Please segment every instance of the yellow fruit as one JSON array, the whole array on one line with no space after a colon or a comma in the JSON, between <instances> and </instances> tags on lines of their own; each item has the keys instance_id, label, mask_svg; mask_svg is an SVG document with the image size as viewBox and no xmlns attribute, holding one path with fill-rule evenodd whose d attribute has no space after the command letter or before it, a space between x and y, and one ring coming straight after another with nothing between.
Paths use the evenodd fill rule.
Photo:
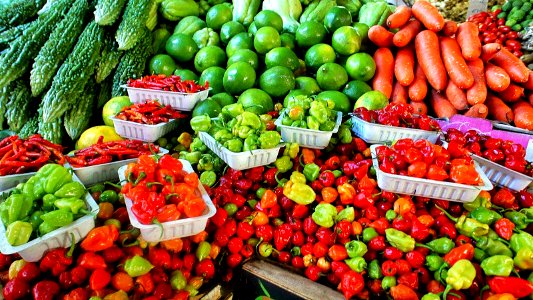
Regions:
<instances>
[{"instance_id":1,"label":"yellow fruit","mask_svg":"<svg viewBox=\"0 0 533 300\"><path fill-rule=\"evenodd\" d=\"M119 96L117 97L112 98L106 102L102 109L102 118L104 122L105 125L109 126L114 127L113 121L109 118L119 113L122 109L123 108L132 105L132 104L128 96Z\"/></svg>"},{"instance_id":2,"label":"yellow fruit","mask_svg":"<svg viewBox=\"0 0 533 300\"><path fill-rule=\"evenodd\" d=\"M124 139L118 135L113 127L104 125L99 125L101 126L96 126L89 128L83 132L78 140L75 145L75 149L81 149L86 148L96 143L101 136L103 136L103 142L114 141L119 141Z\"/></svg>"}]
</instances>

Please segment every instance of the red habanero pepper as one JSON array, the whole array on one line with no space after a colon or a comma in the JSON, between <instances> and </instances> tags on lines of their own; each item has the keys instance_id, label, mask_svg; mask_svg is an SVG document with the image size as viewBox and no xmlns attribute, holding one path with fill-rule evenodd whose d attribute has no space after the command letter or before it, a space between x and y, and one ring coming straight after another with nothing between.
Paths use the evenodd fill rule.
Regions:
<instances>
[{"instance_id":1,"label":"red habanero pepper","mask_svg":"<svg viewBox=\"0 0 533 300\"><path fill-rule=\"evenodd\" d=\"M350 299L354 296L362 292L364 288L364 280L362 275L352 270L348 270L342 274L340 288L344 295L346 299Z\"/></svg>"},{"instance_id":2,"label":"red habanero pepper","mask_svg":"<svg viewBox=\"0 0 533 300\"><path fill-rule=\"evenodd\" d=\"M334 155L327 159L324 163L326 169L329 170L335 170L339 168L340 166L340 160L338 156Z\"/></svg>"},{"instance_id":3,"label":"red habanero pepper","mask_svg":"<svg viewBox=\"0 0 533 300\"><path fill-rule=\"evenodd\" d=\"M63 300L84 300L89 298L89 296L88 292L85 288L79 287L72 290L67 294L63 297Z\"/></svg>"},{"instance_id":4,"label":"red habanero pepper","mask_svg":"<svg viewBox=\"0 0 533 300\"><path fill-rule=\"evenodd\" d=\"M34 300L50 300L55 299L55 297L59 294L60 290L60 286L55 282L50 280L42 280L33 286L32 292Z\"/></svg>"},{"instance_id":5,"label":"red habanero pepper","mask_svg":"<svg viewBox=\"0 0 533 300\"><path fill-rule=\"evenodd\" d=\"M148 260L156 267L158 267L169 268L171 264L171 257L170 253L166 250L162 248L156 247L150 247L148 255Z\"/></svg>"},{"instance_id":6,"label":"red habanero pepper","mask_svg":"<svg viewBox=\"0 0 533 300\"><path fill-rule=\"evenodd\" d=\"M90 270L103 269L107 268L107 264L102 256L93 252L83 252L79 257L76 263L80 266Z\"/></svg>"},{"instance_id":7,"label":"red habanero pepper","mask_svg":"<svg viewBox=\"0 0 533 300\"><path fill-rule=\"evenodd\" d=\"M181 214L176 205L177 204L166 204L158 209L156 217L157 221L161 223L166 222L178 220L180 218Z\"/></svg>"},{"instance_id":8,"label":"red habanero pepper","mask_svg":"<svg viewBox=\"0 0 533 300\"><path fill-rule=\"evenodd\" d=\"M511 208L512 206L515 202L515 196L509 189L505 188L501 188L493 195L492 199L492 203L495 205L500 206L504 208Z\"/></svg>"},{"instance_id":9,"label":"red habanero pepper","mask_svg":"<svg viewBox=\"0 0 533 300\"><path fill-rule=\"evenodd\" d=\"M104 269L98 269L94 270L90 277L89 281L89 285L90 287L93 291L97 291L102 289L106 287L111 281L111 274L107 271Z\"/></svg>"},{"instance_id":10,"label":"red habanero pepper","mask_svg":"<svg viewBox=\"0 0 533 300\"><path fill-rule=\"evenodd\" d=\"M42 259L39 266L41 272L51 271L54 276L59 276L59 274L67 270L68 266L70 266L73 262L72 253L73 255L75 244L74 242L68 252L66 248L62 248L54 249L46 253Z\"/></svg>"},{"instance_id":11,"label":"red habanero pepper","mask_svg":"<svg viewBox=\"0 0 533 300\"><path fill-rule=\"evenodd\" d=\"M462 260L460 259L472 260L474 256L474 248L472 244L468 243L456 247L454 248L444 256L444 260L450 267L454 265L457 261Z\"/></svg>"},{"instance_id":12,"label":"red habanero pepper","mask_svg":"<svg viewBox=\"0 0 533 300\"><path fill-rule=\"evenodd\" d=\"M337 190L339 194L341 203L344 204L353 204L356 196L356 191L354 187L350 184L349 183L345 183L337 187Z\"/></svg>"},{"instance_id":13,"label":"red habanero pepper","mask_svg":"<svg viewBox=\"0 0 533 300\"><path fill-rule=\"evenodd\" d=\"M112 246L114 242L118 239L119 233L117 227L113 225L104 225L92 229L87 235L84 239L81 244L82 249L86 251L99 251L104 250Z\"/></svg>"},{"instance_id":14,"label":"red habanero pepper","mask_svg":"<svg viewBox=\"0 0 533 300\"><path fill-rule=\"evenodd\" d=\"M497 294L508 293L512 294L514 297L519 298L527 297L533 293L533 283L529 282L528 280L516 277L508 277L496 276L488 279L488 284L491 290Z\"/></svg>"},{"instance_id":15,"label":"red habanero pepper","mask_svg":"<svg viewBox=\"0 0 533 300\"><path fill-rule=\"evenodd\" d=\"M512 235L513 235L513 231L515 227L515 225L513 222L506 218L502 218L498 220L494 223L494 228L497 234L502 238L509 241L510 240Z\"/></svg>"},{"instance_id":16,"label":"red habanero pepper","mask_svg":"<svg viewBox=\"0 0 533 300\"><path fill-rule=\"evenodd\" d=\"M410 234L415 240L419 242L422 241L428 237L430 233L429 232L429 227L422 223L417 217L413 217L412 220L412 224Z\"/></svg>"}]
</instances>

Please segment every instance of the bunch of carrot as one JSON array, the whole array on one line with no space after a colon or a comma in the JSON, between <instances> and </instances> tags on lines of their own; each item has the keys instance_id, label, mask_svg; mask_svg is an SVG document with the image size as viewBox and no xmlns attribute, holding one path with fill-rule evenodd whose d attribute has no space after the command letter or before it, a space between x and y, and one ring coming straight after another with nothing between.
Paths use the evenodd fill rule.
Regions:
<instances>
[{"instance_id":1,"label":"bunch of carrot","mask_svg":"<svg viewBox=\"0 0 533 300\"><path fill-rule=\"evenodd\" d=\"M376 65L376 73L372 81L373 89L381 91L393 102L409 103L420 113L427 113L429 106L437 117L450 117L458 113L473 117L488 118L500 121L511 123L520 128L533 130L533 73L515 56L499 44L487 44L482 46L477 25L471 22L458 24L453 21L446 21L436 8L426 0L417 0L412 7L399 6L386 22L387 27L377 25L370 28L368 34L369 39L379 47L373 55Z\"/></svg>"}]
</instances>

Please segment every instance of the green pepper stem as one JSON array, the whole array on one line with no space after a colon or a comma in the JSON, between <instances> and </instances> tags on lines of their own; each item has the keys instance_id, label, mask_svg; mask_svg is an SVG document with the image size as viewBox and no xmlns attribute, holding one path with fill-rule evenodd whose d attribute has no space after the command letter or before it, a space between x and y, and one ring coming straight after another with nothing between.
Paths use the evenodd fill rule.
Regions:
<instances>
[{"instance_id":1,"label":"green pepper stem","mask_svg":"<svg viewBox=\"0 0 533 300\"><path fill-rule=\"evenodd\" d=\"M274 176L275 179L279 186L283 187L284 186L284 182L283 184L278 178L278 174L281 172L277 171Z\"/></svg>"},{"instance_id":2,"label":"green pepper stem","mask_svg":"<svg viewBox=\"0 0 533 300\"><path fill-rule=\"evenodd\" d=\"M163 236L164 231L163 226L157 219L158 218L154 218L152 221L152 224L154 224L158 226L160 228L161 232L160 237L159 236L160 240Z\"/></svg>"},{"instance_id":3,"label":"green pepper stem","mask_svg":"<svg viewBox=\"0 0 533 300\"><path fill-rule=\"evenodd\" d=\"M435 252L433 248L427 245L419 243L415 243L415 246L420 247L426 248L432 251L433 252Z\"/></svg>"},{"instance_id":4,"label":"green pepper stem","mask_svg":"<svg viewBox=\"0 0 533 300\"><path fill-rule=\"evenodd\" d=\"M104 182L105 185L109 185L116 188L121 189L122 187L123 186L107 181Z\"/></svg>"},{"instance_id":5,"label":"green pepper stem","mask_svg":"<svg viewBox=\"0 0 533 300\"><path fill-rule=\"evenodd\" d=\"M450 291L451 291L452 287L451 285L447 285L445 291L443 293L443 299L447 299L447 296Z\"/></svg>"},{"instance_id":6,"label":"green pepper stem","mask_svg":"<svg viewBox=\"0 0 533 300\"><path fill-rule=\"evenodd\" d=\"M90 214L92 212L86 209L81 208L78 212L83 214L86 215Z\"/></svg>"},{"instance_id":7,"label":"green pepper stem","mask_svg":"<svg viewBox=\"0 0 533 300\"><path fill-rule=\"evenodd\" d=\"M133 185L136 186L139 182L145 178L146 178L147 175L146 174L143 170L141 173L140 171L138 178L134 181ZM131 172L130 174L132 174Z\"/></svg>"},{"instance_id":8,"label":"green pepper stem","mask_svg":"<svg viewBox=\"0 0 533 300\"><path fill-rule=\"evenodd\" d=\"M68 252L66 253L66 257L71 258L75 249L76 243L74 232L73 234L72 232L70 233L71 239L71 245Z\"/></svg>"},{"instance_id":9,"label":"green pepper stem","mask_svg":"<svg viewBox=\"0 0 533 300\"><path fill-rule=\"evenodd\" d=\"M158 182L149 182L146 184L147 188L150 188L154 185L163 185L162 183Z\"/></svg>"},{"instance_id":10,"label":"green pepper stem","mask_svg":"<svg viewBox=\"0 0 533 300\"><path fill-rule=\"evenodd\" d=\"M435 207L445 214L448 218L455 222L459 221L458 220L458 218L454 217L442 208L440 206L436 205L435 206Z\"/></svg>"},{"instance_id":11,"label":"green pepper stem","mask_svg":"<svg viewBox=\"0 0 533 300\"><path fill-rule=\"evenodd\" d=\"M136 240L130 243L125 243L126 240L123 240L121 244L124 247L128 247L135 246L140 244L140 243L136 238Z\"/></svg>"}]
</instances>

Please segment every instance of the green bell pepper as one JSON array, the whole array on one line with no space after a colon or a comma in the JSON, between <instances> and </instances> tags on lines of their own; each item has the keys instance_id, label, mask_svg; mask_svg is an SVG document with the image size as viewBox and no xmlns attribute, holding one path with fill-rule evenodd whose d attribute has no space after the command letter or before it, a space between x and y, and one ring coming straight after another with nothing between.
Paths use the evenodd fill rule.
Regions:
<instances>
[{"instance_id":1,"label":"green bell pepper","mask_svg":"<svg viewBox=\"0 0 533 300\"><path fill-rule=\"evenodd\" d=\"M229 151L234 152L242 152L243 144L242 140L238 138L234 138L230 140L229 140L222 145L227 148Z\"/></svg>"},{"instance_id":2,"label":"green bell pepper","mask_svg":"<svg viewBox=\"0 0 533 300\"><path fill-rule=\"evenodd\" d=\"M334 220L337 214L337 210L336 210L335 206L332 205L328 203L321 203L316 206L314 211L312 214L312 218L315 223L320 226L328 228L332 227L334 224Z\"/></svg>"},{"instance_id":3,"label":"green bell pepper","mask_svg":"<svg viewBox=\"0 0 533 300\"><path fill-rule=\"evenodd\" d=\"M196 132L202 131L207 132L211 127L211 118L207 115L200 115L202 116L197 116L193 117L190 121L191 128ZM192 143L191 146L192 148Z\"/></svg>"},{"instance_id":4,"label":"green bell pepper","mask_svg":"<svg viewBox=\"0 0 533 300\"><path fill-rule=\"evenodd\" d=\"M242 114L243 112L244 114L244 108L242 104L240 103L235 103L224 106L223 109L222 107L221 114L225 117L236 118L237 116Z\"/></svg>"},{"instance_id":5,"label":"green bell pepper","mask_svg":"<svg viewBox=\"0 0 533 300\"><path fill-rule=\"evenodd\" d=\"M68 225L72 223L74 219L73 213L69 211L65 210L55 210L41 215L41 219L46 223L53 226L60 227Z\"/></svg>"},{"instance_id":6,"label":"green bell pepper","mask_svg":"<svg viewBox=\"0 0 533 300\"><path fill-rule=\"evenodd\" d=\"M248 151L256 150L258 148L259 142L259 137L255 134L250 134L249 136L245 138L243 145L243 152Z\"/></svg>"},{"instance_id":7,"label":"green bell pepper","mask_svg":"<svg viewBox=\"0 0 533 300\"><path fill-rule=\"evenodd\" d=\"M384 25L387 19L392 13L391 9L386 2L369 2L364 4L359 11L359 22L367 25L371 27L375 25Z\"/></svg>"},{"instance_id":8,"label":"green bell pepper","mask_svg":"<svg viewBox=\"0 0 533 300\"><path fill-rule=\"evenodd\" d=\"M288 171L293 168L293 163L290 157L288 156L283 156L281 157L276 159L276 160L274 163L275 166L280 173L284 173Z\"/></svg>"},{"instance_id":9,"label":"green bell pepper","mask_svg":"<svg viewBox=\"0 0 533 300\"><path fill-rule=\"evenodd\" d=\"M311 164L307 164L304 166L303 173L305 177L308 181L313 181L317 179L319 175L320 171L320 167L317 164L313 163L309 163Z\"/></svg>"},{"instance_id":10,"label":"green bell pepper","mask_svg":"<svg viewBox=\"0 0 533 300\"><path fill-rule=\"evenodd\" d=\"M309 111L310 116L314 117L318 123L322 124L326 122L327 120L328 114L328 110L324 102L318 101L316 100L312 102L311 103Z\"/></svg>"},{"instance_id":11,"label":"green bell pepper","mask_svg":"<svg viewBox=\"0 0 533 300\"><path fill-rule=\"evenodd\" d=\"M364 258L362 257L355 257L353 258L345 259L345 263L353 270L360 273L364 271L366 269L367 265L367 264Z\"/></svg>"},{"instance_id":12,"label":"green bell pepper","mask_svg":"<svg viewBox=\"0 0 533 300\"><path fill-rule=\"evenodd\" d=\"M155 267L146 259L141 256L137 255L134 256L126 260L124 264L124 270L128 275L132 277L136 277L144 275L150 272L150 270Z\"/></svg>"},{"instance_id":13,"label":"green bell pepper","mask_svg":"<svg viewBox=\"0 0 533 300\"><path fill-rule=\"evenodd\" d=\"M6 238L8 243L12 246L18 246L27 243L29 240L33 229L32 225L28 222L19 221L15 221L7 226L6 233Z\"/></svg>"},{"instance_id":14,"label":"green bell pepper","mask_svg":"<svg viewBox=\"0 0 533 300\"><path fill-rule=\"evenodd\" d=\"M514 265L516 266L522 270L533 270L533 250L530 248L521 248L516 254L514 258Z\"/></svg>"},{"instance_id":15,"label":"green bell pepper","mask_svg":"<svg viewBox=\"0 0 533 300\"><path fill-rule=\"evenodd\" d=\"M513 259L507 256L501 255L496 255L487 258L482 261L480 265L484 272L486 276L504 276L506 277L510 275L512 271L514 266Z\"/></svg>"},{"instance_id":16,"label":"green bell pepper","mask_svg":"<svg viewBox=\"0 0 533 300\"><path fill-rule=\"evenodd\" d=\"M437 255L433 254L426 256L426 263L425 263L428 268L428 270L433 272L439 270L444 263L444 259L441 257Z\"/></svg>"},{"instance_id":17,"label":"green bell pepper","mask_svg":"<svg viewBox=\"0 0 533 300\"><path fill-rule=\"evenodd\" d=\"M317 119L313 116L307 116L306 120L307 128L313 130L319 130L320 124Z\"/></svg>"},{"instance_id":18,"label":"green bell pepper","mask_svg":"<svg viewBox=\"0 0 533 300\"><path fill-rule=\"evenodd\" d=\"M286 156L287 156L293 159L296 158L299 152L299 144L297 143L289 143L285 145L285 147L283 155Z\"/></svg>"},{"instance_id":19,"label":"green bell pepper","mask_svg":"<svg viewBox=\"0 0 533 300\"><path fill-rule=\"evenodd\" d=\"M78 214L80 212L85 214L90 213L85 209L86 207L85 202L82 200L78 198L72 197L68 198L62 198L58 199L54 202L54 206L61 210L62 210L68 211L74 214Z\"/></svg>"},{"instance_id":20,"label":"green bell pepper","mask_svg":"<svg viewBox=\"0 0 533 300\"><path fill-rule=\"evenodd\" d=\"M262 133L261 133L258 139L258 141L260 144L260 148L263 149L271 149L277 147L281 141L281 135L276 131L266 131Z\"/></svg>"},{"instance_id":21,"label":"green bell pepper","mask_svg":"<svg viewBox=\"0 0 533 300\"><path fill-rule=\"evenodd\" d=\"M85 187L81 183L77 181L73 181L65 184L58 190L53 195L59 198L68 198L72 197L77 198L81 198L84 194L85 196Z\"/></svg>"},{"instance_id":22,"label":"green bell pepper","mask_svg":"<svg viewBox=\"0 0 533 300\"><path fill-rule=\"evenodd\" d=\"M370 278L373 279L379 279L383 277L381 267L378 260L376 259L375 259L371 261L368 266L368 273Z\"/></svg>"},{"instance_id":23,"label":"green bell pepper","mask_svg":"<svg viewBox=\"0 0 533 300\"><path fill-rule=\"evenodd\" d=\"M502 218L500 214L493 210L483 207L478 207L476 208L470 212L470 217L484 224L491 225L496 221Z\"/></svg>"},{"instance_id":24,"label":"green bell pepper","mask_svg":"<svg viewBox=\"0 0 533 300\"><path fill-rule=\"evenodd\" d=\"M207 147L199 137L195 137L192 141L190 145L190 150L193 152L205 152L207 149Z\"/></svg>"},{"instance_id":25,"label":"green bell pepper","mask_svg":"<svg viewBox=\"0 0 533 300\"><path fill-rule=\"evenodd\" d=\"M353 222L355 218L355 211L353 207L347 207L345 208L339 212L335 220L337 222L344 221Z\"/></svg>"},{"instance_id":26,"label":"green bell pepper","mask_svg":"<svg viewBox=\"0 0 533 300\"><path fill-rule=\"evenodd\" d=\"M53 210L54 208L54 202L58 199L52 194L47 194L42 197L43 204L43 210L48 211Z\"/></svg>"},{"instance_id":27,"label":"green bell pepper","mask_svg":"<svg viewBox=\"0 0 533 300\"><path fill-rule=\"evenodd\" d=\"M528 219L528 217L524 214L520 212L516 211L508 211L503 215L515 224L515 228L520 230L525 229L528 225L528 224L533 222L533 219Z\"/></svg>"},{"instance_id":28,"label":"green bell pepper","mask_svg":"<svg viewBox=\"0 0 533 300\"><path fill-rule=\"evenodd\" d=\"M443 299L447 299L447 295L450 291L452 289L458 290L470 288L476 275L476 269L470 261L465 259L461 259L454 264L448 271L446 279L446 283L447 285L443 295Z\"/></svg>"},{"instance_id":29,"label":"green bell pepper","mask_svg":"<svg viewBox=\"0 0 533 300\"><path fill-rule=\"evenodd\" d=\"M64 167L60 165L56 165L57 167L47 176L42 179L43 180L44 192L52 194L59 190L61 187L67 183L72 182L72 174Z\"/></svg>"},{"instance_id":30,"label":"green bell pepper","mask_svg":"<svg viewBox=\"0 0 533 300\"><path fill-rule=\"evenodd\" d=\"M200 174L200 178L199 179L202 184L207 186L212 187L216 182L217 177L215 172L213 171L204 171Z\"/></svg>"},{"instance_id":31,"label":"green bell pepper","mask_svg":"<svg viewBox=\"0 0 533 300\"><path fill-rule=\"evenodd\" d=\"M358 257L362 257L367 253L368 249L365 243L364 243L360 241L353 240L345 244L345 247L350 258Z\"/></svg>"},{"instance_id":32,"label":"green bell pepper","mask_svg":"<svg viewBox=\"0 0 533 300\"><path fill-rule=\"evenodd\" d=\"M42 211L36 211L31 214L29 222L32 225L33 231L37 231L39 227L39 226L43 221L40 216L45 213Z\"/></svg>"},{"instance_id":33,"label":"green bell pepper","mask_svg":"<svg viewBox=\"0 0 533 300\"><path fill-rule=\"evenodd\" d=\"M413 251L415 247L415 240L409 235L403 232L393 228L389 228L385 230L386 236L387 241L394 247L395 247L400 250L400 251L405 252Z\"/></svg>"},{"instance_id":34,"label":"green bell pepper","mask_svg":"<svg viewBox=\"0 0 533 300\"><path fill-rule=\"evenodd\" d=\"M6 225L10 224L18 220L21 220L28 216L31 210L33 205L33 201L29 198L22 194L12 194L6 199L3 211L6 211L2 214L4 215L3 220L6 216L8 221L4 224Z\"/></svg>"}]
</instances>

